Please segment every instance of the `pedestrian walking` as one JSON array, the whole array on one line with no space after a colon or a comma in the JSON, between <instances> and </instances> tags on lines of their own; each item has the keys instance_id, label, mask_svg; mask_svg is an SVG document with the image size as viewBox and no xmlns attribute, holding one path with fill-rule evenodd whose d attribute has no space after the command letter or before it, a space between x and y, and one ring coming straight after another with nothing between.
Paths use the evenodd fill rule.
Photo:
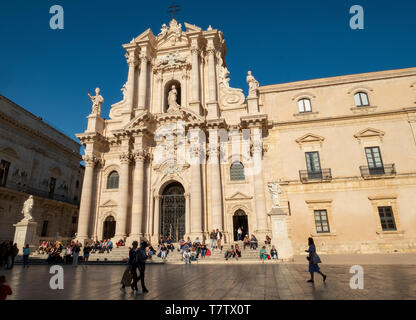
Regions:
<instances>
[{"instance_id":1,"label":"pedestrian walking","mask_svg":"<svg viewBox=\"0 0 416 320\"><path fill-rule=\"evenodd\" d=\"M80 248L78 243L76 243L72 251L73 253L73 262L72 266L75 267L79 266L78 265L78 260L79 256Z\"/></svg>"},{"instance_id":2,"label":"pedestrian walking","mask_svg":"<svg viewBox=\"0 0 416 320\"><path fill-rule=\"evenodd\" d=\"M141 284L143 293L147 293L149 292L145 285L145 271L146 261L148 258L148 254L146 253L146 249L149 244L147 242L143 241L140 248L138 249L136 259L138 263L138 267L140 274L138 280L141 280ZM136 284L136 289L137 287L137 282Z\"/></svg>"},{"instance_id":3,"label":"pedestrian walking","mask_svg":"<svg viewBox=\"0 0 416 320\"><path fill-rule=\"evenodd\" d=\"M0 275L0 301L5 300L6 300L8 295L12 295L12 293L13 293L11 288L8 284L7 286L7 280L6 276L2 275L1 277Z\"/></svg>"},{"instance_id":4,"label":"pedestrian walking","mask_svg":"<svg viewBox=\"0 0 416 320\"><path fill-rule=\"evenodd\" d=\"M309 272L311 276L311 279L306 282L313 283L314 283L314 272L319 273L323 278L323 280L325 283L327 276L320 271L320 268L318 264L322 262L320 258L316 252L316 249L313 238L308 238L308 243L309 249L304 251L309 252L307 259L309 262Z\"/></svg>"},{"instance_id":5,"label":"pedestrian walking","mask_svg":"<svg viewBox=\"0 0 416 320\"><path fill-rule=\"evenodd\" d=\"M28 269L29 267L29 259L30 251L29 244L26 244L25 248L23 250L23 268L27 267Z\"/></svg>"},{"instance_id":6,"label":"pedestrian walking","mask_svg":"<svg viewBox=\"0 0 416 320\"><path fill-rule=\"evenodd\" d=\"M87 262L88 264L89 257L91 250L92 250L90 245L88 244L90 243L86 243L86 244L83 248L83 266L87 267Z\"/></svg>"}]
</instances>

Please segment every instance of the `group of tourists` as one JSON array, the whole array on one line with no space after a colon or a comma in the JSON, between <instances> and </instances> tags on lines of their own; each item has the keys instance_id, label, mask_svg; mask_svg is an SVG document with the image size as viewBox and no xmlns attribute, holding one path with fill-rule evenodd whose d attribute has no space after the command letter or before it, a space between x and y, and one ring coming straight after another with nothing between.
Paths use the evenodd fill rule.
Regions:
<instances>
[{"instance_id":1,"label":"group of tourists","mask_svg":"<svg viewBox=\"0 0 416 320\"><path fill-rule=\"evenodd\" d=\"M40 254L48 254L52 252L53 251L57 251L61 252L63 247L63 243L60 241L43 241L38 248L37 252Z\"/></svg>"},{"instance_id":2,"label":"group of tourists","mask_svg":"<svg viewBox=\"0 0 416 320\"><path fill-rule=\"evenodd\" d=\"M15 259L19 252L19 250L16 243L14 245L12 241L8 242L4 242L0 244L0 268L4 268L8 270L12 269L14 265Z\"/></svg>"},{"instance_id":3,"label":"group of tourists","mask_svg":"<svg viewBox=\"0 0 416 320\"><path fill-rule=\"evenodd\" d=\"M90 246L93 253L96 253L98 250L98 253L103 253L107 252L108 255L111 251L112 251L114 246L112 241L109 239L105 240L98 241L98 240L92 242ZM121 241L117 242L120 243L120 242ZM123 243L124 245L124 240Z\"/></svg>"}]
</instances>

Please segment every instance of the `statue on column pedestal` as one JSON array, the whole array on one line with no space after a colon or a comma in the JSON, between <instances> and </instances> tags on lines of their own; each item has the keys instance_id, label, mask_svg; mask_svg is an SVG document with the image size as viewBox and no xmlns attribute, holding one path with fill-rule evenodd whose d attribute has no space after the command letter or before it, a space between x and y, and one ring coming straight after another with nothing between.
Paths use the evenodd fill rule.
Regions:
<instances>
[{"instance_id":1,"label":"statue on column pedestal","mask_svg":"<svg viewBox=\"0 0 416 320\"><path fill-rule=\"evenodd\" d=\"M271 183L268 183L268 187L272 197L273 201L273 208L281 208L280 201L280 194L282 194L282 192L281 188L279 184L275 182Z\"/></svg>"},{"instance_id":2,"label":"statue on column pedestal","mask_svg":"<svg viewBox=\"0 0 416 320\"><path fill-rule=\"evenodd\" d=\"M100 89L98 88L96 88L95 93L96 91L96 96L91 96L88 92L88 95L93 103L92 110L92 114L99 116L100 116L101 112L101 106L104 101L104 98L98 93L100 93Z\"/></svg>"},{"instance_id":3,"label":"statue on column pedestal","mask_svg":"<svg viewBox=\"0 0 416 320\"><path fill-rule=\"evenodd\" d=\"M23 207L22 212L24 216L23 220L20 222L29 222L33 221L32 210L33 212L34 203L34 199L32 195L29 196L29 197L24 203Z\"/></svg>"},{"instance_id":4,"label":"statue on column pedestal","mask_svg":"<svg viewBox=\"0 0 416 320\"><path fill-rule=\"evenodd\" d=\"M247 82L249 86L249 97L257 97L257 90L259 87L259 83L253 76L251 71L248 71Z\"/></svg>"}]
</instances>

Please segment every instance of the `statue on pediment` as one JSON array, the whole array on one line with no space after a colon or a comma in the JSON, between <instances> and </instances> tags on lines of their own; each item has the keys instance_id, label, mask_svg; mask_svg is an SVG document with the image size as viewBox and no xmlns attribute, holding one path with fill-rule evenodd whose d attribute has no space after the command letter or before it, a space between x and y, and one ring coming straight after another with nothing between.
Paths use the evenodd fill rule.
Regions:
<instances>
[{"instance_id":1,"label":"statue on pediment","mask_svg":"<svg viewBox=\"0 0 416 320\"><path fill-rule=\"evenodd\" d=\"M165 24L163 24L161 30L160 34L157 36L163 37L167 34L169 29L167 25Z\"/></svg>"},{"instance_id":2,"label":"statue on pediment","mask_svg":"<svg viewBox=\"0 0 416 320\"><path fill-rule=\"evenodd\" d=\"M92 110L92 114L97 115L99 116L101 113L101 108L103 101L104 103L104 99L100 94L100 89L98 88L96 88L95 93L96 91L96 96L91 96L89 92L88 95L93 103Z\"/></svg>"}]
</instances>

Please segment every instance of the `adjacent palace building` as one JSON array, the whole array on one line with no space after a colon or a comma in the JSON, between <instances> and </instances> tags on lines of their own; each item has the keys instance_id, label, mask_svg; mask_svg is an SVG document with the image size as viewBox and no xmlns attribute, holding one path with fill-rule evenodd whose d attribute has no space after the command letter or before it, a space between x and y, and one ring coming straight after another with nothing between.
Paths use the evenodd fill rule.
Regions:
<instances>
[{"instance_id":1,"label":"adjacent palace building","mask_svg":"<svg viewBox=\"0 0 416 320\"><path fill-rule=\"evenodd\" d=\"M0 241L13 241L17 243L21 254L23 246L27 243L37 247L40 241L70 240L75 236L77 229L78 215L84 169L81 165L80 144L44 122L41 118L34 115L0 94Z\"/></svg>"},{"instance_id":2,"label":"adjacent palace building","mask_svg":"<svg viewBox=\"0 0 416 320\"><path fill-rule=\"evenodd\" d=\"M129 69L127 81L122 90L124 97L122 101L112 106L108 120L101 117L102 97L98 89L93 97L93 111L88 117L88 129L77 136L86 148L84 159L86 167L81 201L77 238L82 241L107 238L132 240L151 239L154 244L161 235L177 241L183 237L208 237L213 228L222 230L227 244L235 241L238 227L246 234L255 234L261 242L268 233L276 245L289 256L304 252L308 236L314 237L322 253L416 252L416 68L369 73L266 86L259 86L250 71L247 77L250 94L246 97L241 89L230 88L225 59L227 52L223 33L211 27L205 30L190 24L181 25L173 19L168 26L164 25L157 37L149 29L124 46ZM231 146L234 138L240 138L249 153L237 152ZM167 161L159 161L159 150L166 150ZM214 132L228 132L228 143ZM184 147L187 151L186 161L178 161ZM195 145L195 131L203 143ZM192 137L184 140L181 128ZM252 170L260 165L261 170Z\"/></svg>"}]
</instances>

